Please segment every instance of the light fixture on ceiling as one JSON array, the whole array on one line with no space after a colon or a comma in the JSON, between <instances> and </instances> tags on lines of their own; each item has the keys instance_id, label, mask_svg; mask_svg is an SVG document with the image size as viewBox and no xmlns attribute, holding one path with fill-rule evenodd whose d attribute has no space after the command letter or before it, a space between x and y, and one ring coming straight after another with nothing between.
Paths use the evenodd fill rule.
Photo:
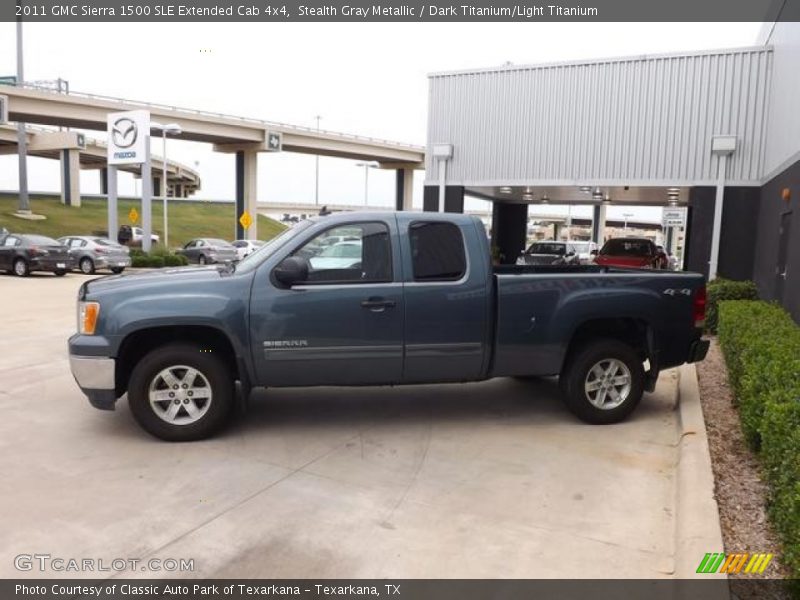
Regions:
<instances>
[{"instance_id":1,"label":"light fixture on ceiling","mask_svg":"<svg viewBox=\"0 0 800 600\"><path fill-rule=\"evenodd\" d=\"M603 198L602 204L607 206L611 204L611 198L609 193L606 193L604 197Z\"/></svg>"},{"instance_id":2,"label":"light fixture on ceiling","mask_svg":"<svg viewBox=\"0 0 800 600\"><path fill-rule=\"evenodd\" d=\"M592 199L595 200L602 200L603 198L603 194L599 187L596 187L592 193Z\"/></svg>"},{"instance_id":3,"label":"light fixture on ceiling","mask_svg":"<svg viewBox=\"0 0 800 600\"><path fill-rule=\"evenodd\" d=\"M505 194L509 194L512 192L512 188L508 186L504 186L500 188L500 192Z\"/></svg>"},{"instance_id":4,"label":"light fixture on ceiling","mask_svg":"<svg viewBox=\"0 0 800 600\"><path fill-rule=\"evenodd\" d=\"M592 186L580 186L579 189L580 192L585 193L590 193L592 188L590 187Z\"/></svg>"},{"instance_id":5,"label":"light fixture on ceiling","mask_svg":"<svg viewBox=\"0 0 800 600\"><path fill-rule=\"evenodd\" d=\"M521 197L526 201L532 201L533 199L533 195L531 194L525 194Z\"/></svg>"},{"instance_id":6,"label":"light fixture on ceiling","mask_svg":"<svg viewBox=\"0 0 800 600\"><path fill-rule=\"evenodd\" d=\"M541 203L544 204L549 204L549 199L547 195L543 195L541 199Z\"/></svg>"}]
</instances>

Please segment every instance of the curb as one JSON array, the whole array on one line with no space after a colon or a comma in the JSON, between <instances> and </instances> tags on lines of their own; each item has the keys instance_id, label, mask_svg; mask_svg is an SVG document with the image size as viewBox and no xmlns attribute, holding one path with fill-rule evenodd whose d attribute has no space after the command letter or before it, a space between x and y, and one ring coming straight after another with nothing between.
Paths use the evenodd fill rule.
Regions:
<instances>
[{"instance_id":1,"label":"curb","mask_svg":"<svg viewBox=\"0 0 800 600\"><path fill-rule=\"evenodd\" d=\"M724 552L718 507L714 495L714 480L704 419L701 406L696 367L692 364L686 364L679 368L678 396L679 429L680 437L678 444L675 549L675 579L698 579L697 567L704 555L710 552ZM703 574L702 579L728 579L725 574ZM729 597L725 593L715 597Z\"/></svg>"}]
</instances>

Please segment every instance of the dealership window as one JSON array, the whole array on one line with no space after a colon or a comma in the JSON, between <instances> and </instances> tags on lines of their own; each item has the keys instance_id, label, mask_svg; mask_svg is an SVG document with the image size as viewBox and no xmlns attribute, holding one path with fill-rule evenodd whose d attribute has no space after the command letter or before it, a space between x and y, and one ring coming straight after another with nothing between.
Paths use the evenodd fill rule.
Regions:
<instances>
[{"instance_id":1,"label":"dealership window","mask_svg":"<svg viewBox=\"0 0 800 600\"><path fill-rule=\"evenodd\" d=\"M346 283L379 283L392 281L392 272L389 230L386 224L379 222L369 222L340 225L329 229L316 236L292 254L308 260L309 271L306 283L313 284Z\"/></svg>"},{"instance_id":2,"label":"dealership window","mask_svg":"<svg viewBox=\"0 0 800 600\"><path fill-rule=\"evenodd\" d=\"M459 228L451 223L439 222L415 222L409 228L409 233L412 256L413 274L415 281L450 281L457 280L463 277L466 271L466 260L464 244L462 234Z\"/></svg>"}]
</instances>

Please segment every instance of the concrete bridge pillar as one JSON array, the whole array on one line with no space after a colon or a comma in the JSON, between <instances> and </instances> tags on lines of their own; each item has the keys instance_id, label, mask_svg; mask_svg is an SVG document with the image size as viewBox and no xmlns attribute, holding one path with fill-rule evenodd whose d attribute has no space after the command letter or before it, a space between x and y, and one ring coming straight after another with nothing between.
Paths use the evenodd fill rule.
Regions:
<instances>
[{"instance_id":1,"label":"concrete bridge pillar","mask_svg":"<svg viewBox=\"0 0 800 600\"><path fill-rule=\"evenodd\" d=\"M395 208L399 211L408 211L412 210L413 191L413 177L414 173L413 169L396 169L396 199Z\"/></svg>"},{"instance_id":2,"label":"concrete bridge pillar","mask_svg":"<svg viewBox=\"0 0 800 600\"><path fill-rule=\"evenodd\" d=\"M236 152L236 216L235 239L257 239L257 166L258 152L253 150ZM240 218L245 211L249 214L253 224L246 230L241 225Z\"/></svg>"},{"instance_id":3,"label":"concrete bridge pillar","mask_svg":"<svg viewBox=\"0 0 800 600\"><path fill-rule=\"evenodd\" d=\"M74 206L78 207L81 205L80 188L80 157L78 149L65 149L61 151L61 199L62 203L68 206Z\"/></svg>"}]
</instances>

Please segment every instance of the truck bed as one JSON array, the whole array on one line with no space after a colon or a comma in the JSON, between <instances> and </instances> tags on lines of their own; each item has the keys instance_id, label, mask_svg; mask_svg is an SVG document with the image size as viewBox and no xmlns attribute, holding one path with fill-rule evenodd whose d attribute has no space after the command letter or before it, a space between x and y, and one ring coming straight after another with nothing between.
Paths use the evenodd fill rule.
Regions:
<instances>
[{"instance_id":1,"label":"truck bed","mask_svg":"<svg viewBox=\"0 0 800 600\"><path fill-rule=\"evenodd\" d=\"M537 375L557 375L564 361L566 349L563 341L572 339L575 327L599 319L606 321L604 326L614 328L628 326L655 327L651 334L659 337L657 346L668 350L659 357L663 368L684 363L695 332L692 317L692 302L696 290L704 285L704 277L697 273L598 266L594 265L566 266L494 266L494 285L496 289L495 354L491 372L493 376L522 375L531 374L531 366L535 365ZM607 323L609 313L614 314L614 323Z\"/></svg>"}]
</instances>

